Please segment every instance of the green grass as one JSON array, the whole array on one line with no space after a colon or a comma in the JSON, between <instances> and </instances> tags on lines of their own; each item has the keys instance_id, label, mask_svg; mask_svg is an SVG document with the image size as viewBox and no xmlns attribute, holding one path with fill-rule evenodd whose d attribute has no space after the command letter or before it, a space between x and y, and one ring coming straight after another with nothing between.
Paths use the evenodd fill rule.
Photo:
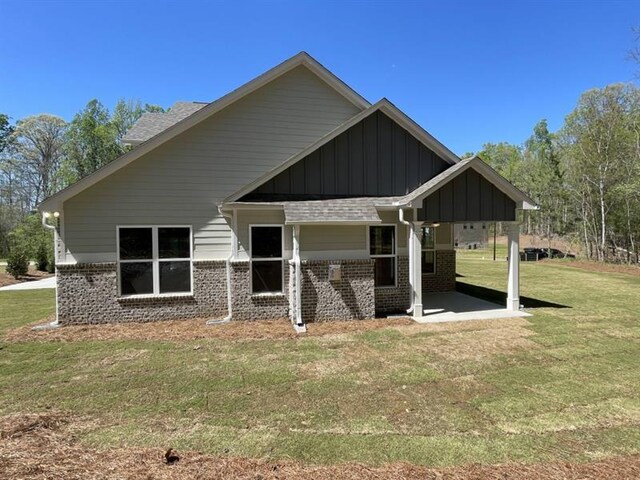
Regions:
<instances>
[{"instance_id":1,"label":"green grass","mask_svg":"<svg viewBox=\"0 0 640 480\"><path fill-rule=\"evenodd\" d=\"M31 323L45 318L55 312L55 297L53 289L38 289L29 291L6 291L0 292L0 336L3 336L7 330L18 327L27 323Z\"/></svg>"},{"instance_id":2,"label":"green grass","mask_svg":"<svg viewBox=\"0 0 640 480\"><path fill-rule=\"evenodd\" d=\"M97 419L96 426L79 435L82 441L99 447L126 446L174 447L227 455L297 459L312 463L364 462L375 465L396 460L436 466L472 463L539 462L554 460L582 461L611 455L640 453L640 295L640 277L584 271L556 263L522 263L522 295L567 307L539 307L526 324L519 319L491 331L488 323L466 323L463 331L447 328L404 333L401 329L387 329L337 336L279 340L115 341L0 343L0 414L62 410ZM1 332L45 317L53 312L53 292L46 291L0 292ZM457 269L467 284L505 290L507 262L493 262L476 252L461 254ZM480 342L506 335L505 346L492 349ZM524 337L523 348L510 348L510 344Z\"/></svg>"}]
</instances>

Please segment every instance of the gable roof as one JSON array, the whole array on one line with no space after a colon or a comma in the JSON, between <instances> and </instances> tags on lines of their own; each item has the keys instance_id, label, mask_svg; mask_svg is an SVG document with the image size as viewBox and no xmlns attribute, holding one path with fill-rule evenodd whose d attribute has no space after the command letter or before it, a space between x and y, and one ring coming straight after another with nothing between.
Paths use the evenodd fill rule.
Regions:
<instances>
[{"instance_id":1,"label":"gable roof","mask_svg":"<svg viewBox=\"0 0 640 480\"><path fill-rule=\"evenodd\" d=\"M517 203L520 208L527 210L534 210L538 208L530 197L515 186L482 160L479 156L476 155L465 159L436 176L412 192L404 196L397 199L394 203L395 206L406 207L419 207L422 200L470 168L474 169L506 195Z\"/></svg>"},{"instance_id":2,"label":"gable roof","mask_svg":"<svg viewBox=\"0 0 640 480\"><path fill-rule=\"evenodd\" d=\"M74 196L110 175L192 127L209 118L218 112L299 66L303 66L307 68L350 102L359 108L366 109L371 104L323 66L306 52L301 52L215 101L205 106L143 142L130 151L66 188L49 197L39 204L37 208L43 211L50 209L58 209L65 200Z\"/></svg>"},{"instance_id":3,"label":"gable roof","mask_svg":"<svg viewBox=\"0 0 640 480\"><path fill-rule=\"evenodd\" d=\"M459 162L408 194L403 196L371 197L361 197L333 199L297 201L254 202L232 201L222 205L222 210L243 209L282 208L285 213L285 224L304 224L379 223L380 219L377 213L377 209L419 208L422 206L422 200L449 183L469 169L476 171L516 204L516 208L527 210L534 210L538 208L530 197L513 185L487 164L478 156L472 156Z\"/></svg>"},{"instance_id":4,"label":"gable roof","mask_svg":"<svg viewBox=\"0 0 640 480\"><path fill-rule=\"evenodd\" d=\"M326 135L291 157L283 163L247 185L225 199L223 203L235 201L259 187L299 161L303 159L355 125L379 111L385 114L415 137L424 145L429 148L447 162L453 165L460 162L460 158L411 119L387 99L383 98L358 114Z\"/></svg>"},{"instance_id":5,"label":"gable roof","mask_svg":"<svg viewBox=\"0 0 640 480\"><path fill-rule=\"evenodd\" d=\"M145 141L158 134L199 110L205 107L209 103L205 102L175 102L167 112L152 112L144 113L126 133L123 139L123 143L135 146Z\"/></svg>"}]
</instances>

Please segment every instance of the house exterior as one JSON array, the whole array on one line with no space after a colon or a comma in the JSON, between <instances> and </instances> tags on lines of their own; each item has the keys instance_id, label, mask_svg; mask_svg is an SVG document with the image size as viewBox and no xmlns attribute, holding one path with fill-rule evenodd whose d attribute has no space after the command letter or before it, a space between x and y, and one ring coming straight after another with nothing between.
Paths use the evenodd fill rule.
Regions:
<instances>
[{"instance_id":1,"label":"house exterior","mask_svg":"<svg viewBox=\"0 0 640 480\"><path fill-rule=\"evenodd\" d=\"M358 319L399 312L411 312L416 317L423 315L423 294L455 289L454 223L507 221L510 241L509 288L508 308L518 309L518 210L532 208L531 200L477 157L461 160L385 98L372 105L303 51L211 104L179 102L166 114L145 114L126 136L133 150L40 204L43 220L56 228L57 318L63 324L195 318L246 320L289 318L299 329L308 321Z\"/></svg>"},{"instance_id":2,"label":"house exterior","mask_svg":"<svg viewBox=\"0 0 640 480\"><path fill-rule=\"evenodd\" d=\"M459 223L454 225L454 246L459 249L472 249L483 248L487 246L489 237L489 230L492 223L486 222L469 222L465 223Z\"/></svg>"}]
</instances>

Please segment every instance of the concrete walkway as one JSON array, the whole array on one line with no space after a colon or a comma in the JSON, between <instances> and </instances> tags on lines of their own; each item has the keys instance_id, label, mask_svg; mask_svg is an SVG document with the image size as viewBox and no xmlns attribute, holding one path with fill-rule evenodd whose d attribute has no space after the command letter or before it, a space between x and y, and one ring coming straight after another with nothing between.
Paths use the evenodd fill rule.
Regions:
<instances>
[{"instance_id":1,"label":"concrete walkway","mask_svg":"<svg viewBox=\"0 0 640 480\"><path fill-rule=\"evenodd\" d=\"M28 281L11 285L0 287L0 291L21 290L31 290L35 289L56 288L56 280L55 276L54 276L40 280L32 281Z\"/></svg>"},{"instance_id":2,"label":"concrete walkway","mask_svg":"<svg viewBox=\"0 0 640 480\"><path fill-rule=\"evenodd\" d=\"M474 297L457 292L448 292L444 293L428 294L423 296L424 316L423 318L415 320L419 323L431 323L457 321L521 317L527 317L532 315L523 311L509 311L503 306L496 304Z\"/></svg>"}]
</instances>

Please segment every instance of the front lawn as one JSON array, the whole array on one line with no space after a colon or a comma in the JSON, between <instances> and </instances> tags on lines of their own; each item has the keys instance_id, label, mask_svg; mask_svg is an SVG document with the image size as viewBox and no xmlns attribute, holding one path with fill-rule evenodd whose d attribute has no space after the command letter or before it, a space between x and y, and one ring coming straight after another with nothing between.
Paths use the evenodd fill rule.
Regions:
<instances>
[{"instance_id":1,"label":"front lawn","mask_svg":"<svg viewBox=\"0 0 640 480\"><path fill-rule=\"evenodd\" d=\"M207 338L138 340L126 336L104 340L61 341L55 337L18 341L10 334L0 346L0 415L62 412L79 425L72 432L82 445L99 449L122 447L176 448L180 451L197 451L226 458L246 457L330 465L353 461L375 466L394 461L434 467L504 463L585 462L640 453L640 301L640 276L580 270L560 263L530 262L521 265L522 295L550 306L535 309L532 318L428 325L402 325L359 332L290 338ZM53 313L53 291L0 292L0 335ZM458 270L461 282L498 290L505 288L507 264L476 254L459 256Z\"/></svg>"}]
</instances>

